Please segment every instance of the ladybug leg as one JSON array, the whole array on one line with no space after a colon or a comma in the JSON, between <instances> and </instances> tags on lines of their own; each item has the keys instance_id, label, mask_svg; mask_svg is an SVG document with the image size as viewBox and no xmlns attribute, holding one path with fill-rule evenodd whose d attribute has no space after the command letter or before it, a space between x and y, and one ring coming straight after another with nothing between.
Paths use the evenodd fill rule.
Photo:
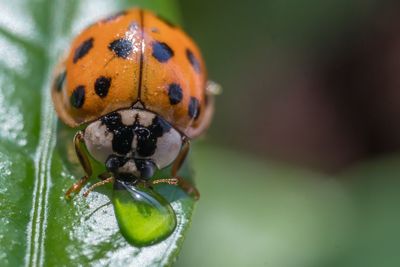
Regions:
<instances>
[{"instance_id":1,"label":"ladybug leg","mask_svg":"<svg viewBox=\"0 0 400 267\"><path fill-rule=\"evenodd\" d=\"M200 196L200 194L198 190L192 183L188 181L183 179L183 178L179 176L175 177L178 179L178 186L183 190L189 195L195 199L195 200L199 200Z\"/></svg>"},{"instance_id":2,"label":"ladybug leg","mask_svg":"<svg viewBox=\"0 0 400 267\"><path fill-rule=\"evenodd\" d=\"M70 187L66 193L65 196L67 199L71 199L71 194L74 193L78 193L81 189L87 182L91 176L92 174L92 168L86 152L82 146L83 138L83 133L84 132L80 131L75 134L74 139L74 141L73 139L76 154L81 165L85 172L85 176L84 176L77 182Z\"/></svg>"},{"instance_id":3,"label":"ladybug leg","mask_svg":"<svg viewBox=\"0 0 400 267\"><path fill-rule=\"evenodd\" d=\"M181 168L187 156L190 149L190 141L186 138L184 138L183 141L183 146L180 152L175 160L173 165L172 168L171 173L173 177L176 177L178 172Z\"/></svg>"},{"instance_id":4,"label":"ladybug leg","mask_svg":"<svg viewBox=\"0 0 400 267\"><path fill-rule=\"evenodd\" d=\"M168 178L164 179L162 178L155 180L151 181L151 185L153 185L163 183L167 183L173 185L179 185L178 179L179 180L181 179L177 174L184 162L188 154L190 146L190 142L185 138L184 140L183 138L183 146L180 152L175 160L171 170L172 178Z\"/></svg>"},{"instance_id":5,"label":"ladybug leg","mask_svg":"<svg viewBox=\"0 0 400 267\"><path fill-rule=\"evenodd\" d=\"M182 188L187 194L191 196L196 200L200 199L200 194L196 187L191 183L188 181L177 175L185 160L188 154L190 147L190 143L187 139L183 139L184 143L180 153L174 163L172 167L172 169L171 173L173 178L165 179L158 179L154 181L152 181L152 184L167 183L172 185L176 185Z\"/></svg>"},{"instance_id":6,"label":"ladybug leg","mask_svg":"<svg viewBox=\"0 0 400 267\"><path fill-rule=\"evenodd\" d=\"M187 194L191 196L196 200L200 199L200 194L196 187L190 182L186 180L179 176L178 177L178 172L181 168L187 156L190 149L190 144L189 140L185 139L184 140L184 144L182 149L180 153L174 163L172 167L172 176L177 178L178 180L178 186L180 186Z\"/></svg>"}]
</instances>

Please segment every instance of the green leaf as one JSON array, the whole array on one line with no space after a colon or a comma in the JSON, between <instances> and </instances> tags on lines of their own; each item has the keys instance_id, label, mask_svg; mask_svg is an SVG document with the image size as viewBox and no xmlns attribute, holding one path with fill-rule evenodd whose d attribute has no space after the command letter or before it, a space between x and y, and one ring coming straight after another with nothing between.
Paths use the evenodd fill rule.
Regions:
<instances>
[{"instance_id":1,"label":"green leaf","mask_svg":"<svg viewBox=\"0 0 400 267\"><path fill-rule=\"evenodd\" d=\"M176 0L129 1L115 0L94 1L88 0L18 0L0 2L2 13L0 18L0 211L2 215L0 219L0 266L86 266L90 265L137 266L165 266L173 263L182 245L184 235L189 225L195 202L175 186L159 186L157 191L170 202L177 216L177 226L175 231L165 240L155 245L139 249L129 245L120 233L114 214L111 202L112 187L106 186L94 192L86 199L80 195L70 202L64 200L64 193L83 173L73 152L72 139L75 130L69 129L58 122L49 97L52 70L58 59L67 48L73 36L96 19L131 6L136 5L153 10L175 23L181 22ZM192 176L189 167L185 166L182 175L188 179ZM96 165L96 172L100 171L102 165ZM157 176L166 176L164 172Z\"/></svg>"},{"instance_id":2,"label":"green leaf","mask_svg":"<svg viewBox=\"0 0 400 267\"><path fill-rule=\"evenodd\" d=\"M354 227L352 199L346 187L333 177L265 160L243 153L211 146L202 145L193 150L193 158L196 162L197 182L202 196L195 214L192 226L176 266L228 266L232 267L251 266L296 267L325 266L333 258L340 258L348 249L347 240Z\"/></svg>"},{"instance_id":3,"label":"green leaf","mask_svg":"<svg viewBox=\"0 0 400 267\"><path fill-rule=\"evenodd\" d=\"M195 149L193 155L198 173L198 186L202 193L202 199L196 210L192 227L186 238L185 245L175 266L228 266L232 267L251 266L306 267L314 266L331 267L371 267L380 266L385 267L400 266L399 247L400 241L400 215L399 211L400 195L400 155L394 155L362 162L339 174L333 175L326 175L268 161L226 149L203 145Z\"/></svg>"},{"instance_id":4,"label":"green leaf","mask_svg":"<svg viewBox=\"0 0 400 267\"><path fill-rule=\"evenodd\" d=\"M399 155L386 155L386 156L365 162L357 165L344 173L342 178L345 185L348 187L351 194L356 212L354 215L356 223L353 232L348 238L348 242L349 248L344 255L335 259L328 267L342 266L344 267L361 266L365 267L382 266L400 266L400 259L398 251L400 236L400 215L399 211L400 195L400 182L399 178L400 168L400 159Z\"/></svg>"}]
</instances>

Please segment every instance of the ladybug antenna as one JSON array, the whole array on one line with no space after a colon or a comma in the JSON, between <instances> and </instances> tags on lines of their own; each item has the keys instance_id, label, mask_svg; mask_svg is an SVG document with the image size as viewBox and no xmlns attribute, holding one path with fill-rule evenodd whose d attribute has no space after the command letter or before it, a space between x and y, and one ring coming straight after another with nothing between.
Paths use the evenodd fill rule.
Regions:
<instances>
[{"instance_id":1,"label":"ladybug antenna","mask_svg":"<svg viewBox=\"0 0 400 267\"><path fill-rule=\"evenodd\" d=\"M89 187L89 189L85 192L83 194L84 197L87 197L89 194L91 192L96 188L104 185L109 183L113 183L115 180L116 179L112 176L102 181L96 183Z\"/></svg>"},{"instance_id":2,"label":"ladybug antenna","mask_svg":"<svg viewBox=\"0 0 400 267\"><path fill-rule=\"evenodd\" d=\"M185 191L188 195L192 196L195 200L198 200L200 198L200 194L198 190L189 182L185 180L181 177L177 176L177 177L161 179L154 180L150 182L152 184L150 185L155 185L165 183L172 185L178 186Z\"/></svg>"},{"instance_id":3,"label":"ladybug antenna","mask_svg":"<svg viewBox=\"0 0 400 267\"><path fill-rule=\"evenodd\" d=\"M179 183L179 178L163 178L159 179L151 181L151 185L154 185L164 183L171 185L178 185Z\"/></svg>"}]
</instances>

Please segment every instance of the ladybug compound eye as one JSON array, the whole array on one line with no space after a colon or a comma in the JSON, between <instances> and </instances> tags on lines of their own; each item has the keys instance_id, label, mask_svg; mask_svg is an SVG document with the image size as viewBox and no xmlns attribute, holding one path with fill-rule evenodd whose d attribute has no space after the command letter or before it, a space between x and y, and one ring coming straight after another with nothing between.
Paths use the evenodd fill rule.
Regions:
<instances>
[{"instance_id":1,"label":"ladybug compound eye","mask_svg":"<svg viewBox=\"0 0 400 267\"><path fill-rule=\"evenodd\" d=\"M154 174L157 168L155 164L150 160L135 159L137 160L135 160L136 168L137 168L141 178L147 179L151 178Z\"/></svg>"},{"instance_id":2,"label":"ladybug compound eye","mask_svg":"<svg viewBox=\"0 0 400 267\"><path fill-rule=\"evenodd\" d=\"M107 159L105 163L107 170L115 174L118 174L118 177L121 178L120 175L128 177L127 180L131 179L135 177L139 177L143 179L148 179L152 177L157 169L157 167L152 160L146 159L138 159L123 157L116 155L110 155Z\"/></svg>"}]
</instances>

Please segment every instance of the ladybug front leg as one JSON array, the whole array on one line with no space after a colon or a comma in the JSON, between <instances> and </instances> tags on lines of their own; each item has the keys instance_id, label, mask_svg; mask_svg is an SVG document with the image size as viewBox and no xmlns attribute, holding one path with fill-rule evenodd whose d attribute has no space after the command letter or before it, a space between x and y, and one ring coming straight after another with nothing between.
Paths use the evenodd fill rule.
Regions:
<instances>
[{"instance_id":1,"label":"ladybug front leg","mask_svg":"<svg viewBox=\"0 0 400 267\"><path fill-rule=\"evenodd\" d=\"M81 189L87 182L91 176L92 174L92 168L88 157L86 151L82 146L82 143L84 139L83 133L84 132L80 131L75 134L74 139L74 141L73 139L76 154L81 165L85 172L85 176L84 176L77 182L70 187L64 196L68 199L70 199L72 193L78 193Z\"/></svg>"},{"instance_id":2,"label":"ladybug front leg","mask_svg":"<svg viewBox=\"0 0 400 267\"><path fill-rule=\"evenodd\" d=\"M173 177L178 180L177 185L181 187L187 194L193 197L197 200L200 198L200 194L196 187L190 182L186 180L179 176L178 177L178 173L187 157L188 153L190 149L190 141L184 138L183 142L184 142L183 146L172 167L172 172L171 170L172 177Z\"/></svg>"},{"instance_id":3,"label":"ladybug front leg","mask_svg":"<svg viewBox=\"0 0 400 267\"><path fill-rule=\"evenodd\" d=\"M161 179L157 179L150 182L152 186L153 185L161 184L166 183L171 185L175 185L181 187L187 194L191 196L197 200L200 198L200 194L196 187L191 183L188 181L177 175L185 160L188 154L190 146L190 143L186 138L182 141L184 142L183 146L172 167L171 174L172 178Z\"/></svg>"}]
</instances>

